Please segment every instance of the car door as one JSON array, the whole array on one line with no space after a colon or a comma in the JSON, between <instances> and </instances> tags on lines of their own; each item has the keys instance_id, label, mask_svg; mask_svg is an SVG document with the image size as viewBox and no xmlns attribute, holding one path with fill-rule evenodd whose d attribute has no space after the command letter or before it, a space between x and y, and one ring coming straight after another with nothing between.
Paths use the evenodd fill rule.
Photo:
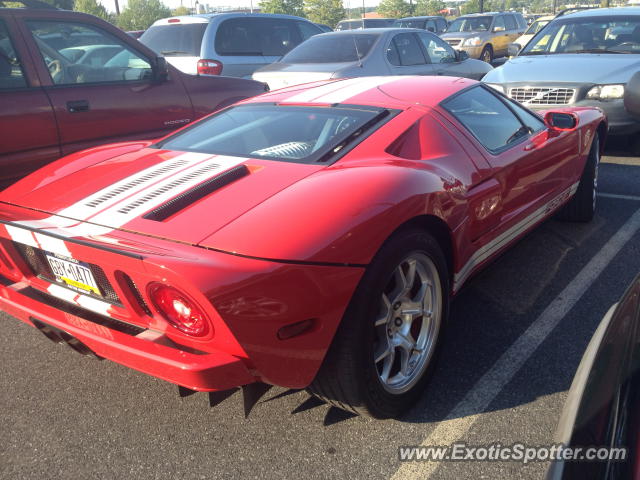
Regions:
<instances>
[{"instance_id":1,"label":"car door","mask_svg":"<svg viewBox=\"0 0 640 480\"><path fill-rule=\"evenodd\" d=\"M484 156L493 169L493 176L500 184L500 202L494 206L494 211L499 212L501 224L517 221L531 214L546 201L569 187L569 180L566 174L568 165L576 148L567 148L569 143L574 141L575 136L568 135L552 139L543 137L548 131L540 118L529 112L530 118L523 115L524 109L517 110L514 102L484 86L478 85L459 94L443 103L444 109L456 119L458 125L462 125L475 140L479 153Z\"/></svg>"},{"instance_id":2,"label":"car door","mask_svg":"<svg viewBox=\"0 0 640 480\"><path fill-rule=\"evenodd\" d=\"M28 52L19 41L20 37L17 33L13 18L0 19L0 189L14 180L59 157L60 151L57 127L52 107L47 96L41 86L36 72L29 60Z\"/></svg>"},{"instance_id":3,"label":"car door","mask_svg":"<svg viewBox=\"0 0 640 480\"><path fill-rule=\"evenodd\" d=\"M426 54L429 58L432 66L436 75L458 76L470 77L472 73L468 62L462 62L458 61L456 54L453 48L434 34L421 31L418 35Z\"/></svg>"},{"instance_id":4,"label":"car door","mask_svg":"<svg viewBox=\"0 0 640 480\"><path fill-rule=\"evenodd\" d=\"M35 18L25 17L21 27L31 49L31 57L36 60L44 90L52 105L57 119L62 153L66 154L88 147L122 140L155 138L166 134L177 125L186 124L193 118L193 108L176 71L165 80L155 79L152 67L153 59L136 49L137 41L121 38L101 26L98 21L39 20ZM105 63L98 65L87 65L76 63L64 56L60 50L85 44L116 46L119 51Z\"/></svg>"},{"instance_id":5,"label":"car door","mask_svg":"<svg viewBox=\"0 0 640 480\"><path fill-rule=\"evenodd\" d=\"M508 43L514 42L522 34L519 32L525 33L519 28L515 15L505 15L505 21L506 31L509 41Z\"/></svg>"},{"instance_id":6,"label":"car door","mask_svg":"<svg viewBox=\"0 0 640 480\"><path fill-rule=\"evenodd\" d=\"M432 75L435 73L432 65L426 57L419 40L415 33L411 32L394 34L388 42L386 48L385 55L391 75Z\"/></svg>"},{"instance_id":7,"label":"car door","mask_svg":"<svg viewBox=\"0 0 640 480\"><path fill-rule=\"evenodd\" d=\"M506 30L505 15L496 15L492 29L492 41L494 53L494 58L502 57L507 54L507 49L510 38Z\"/></svg>"}]
</instances>

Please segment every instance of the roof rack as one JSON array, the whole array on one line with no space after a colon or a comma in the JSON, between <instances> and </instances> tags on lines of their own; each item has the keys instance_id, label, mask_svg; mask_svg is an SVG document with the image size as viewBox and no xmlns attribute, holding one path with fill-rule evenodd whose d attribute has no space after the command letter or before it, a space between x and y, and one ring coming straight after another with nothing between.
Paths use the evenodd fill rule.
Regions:
<instances>
[{"instance_id":1,"label":"roof rack","mask_svg":"<svg viewBox=\"0 0 640 480\"><path fill-rule=\"evenodd\" d=\"M23 4L25 8L34 9L39 9L58 10L58 8L48 3L38 0L0 0L0 7L9 8L5 6L8 3L18 3Z\"/></svg>"}]
</instances>

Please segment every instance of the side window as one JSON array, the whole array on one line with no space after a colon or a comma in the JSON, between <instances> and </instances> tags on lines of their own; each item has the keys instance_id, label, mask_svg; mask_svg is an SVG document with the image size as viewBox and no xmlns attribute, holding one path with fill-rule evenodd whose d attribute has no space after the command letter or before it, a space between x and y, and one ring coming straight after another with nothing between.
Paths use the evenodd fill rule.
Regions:
<instances>
[{"instance_id":1,"label":"side window","mask_svg":"<svg viewBox=\"0 0 640 480\"><path fill-rule=\"evenodd\" d=\"M429 20L426 22L425 29L426 30L430 32L434 32L434 34L437 30L436 25L434 20Z\"/></svg>"},{"instance_id":2,"label":"side window","mask_svg":"<svg viewBox=\"0 0 640 480\"><path fill-rule=\"evenodd\" d=\"M509 15L504 16L505 20L506 30L516 30L518 27L514 17L515 16Z\"/></svg>"},{"instance_id":3,"label":"side window","mask_svg":"<svg viewBox=\"0 0 640 480\"><path fill-rule=\"evenodd\" d=\"M399 63L393 63L391 59L388 60L394 65L409 66L426 64L424 56L416 38L412 33L401 33L394 36L392 42L396 47ZM389 51L387 54L389 59Z\"/></svg>"},{"instance_id":4,"label":"side window","mask_svg":"<svg viewBox=\"0 0 640 480\"><path fill-rule=\"evenodd\" d=\"M437 64L438 63L451 63L456 61L456 56L454 50L445 42L435 35L421 33L418 34L423 45L430 59L431 63Z\"/></svg>"},{"instance_id":5,"label":"side window","mask_svg":"<svg viewBox=\"0 0 640 480\"><path fill-rule=\"evenodd\" d=\"M505 25L504 16L500 15L495 18L495 21L493 27L493 31L496 32L501 32L505 31Z\"/></svg>"},{"instance_id":6,"label":"side window","mask_svg":"<svg viewBox=\"0 0 640 480\"><path fill-rule=\"evenodd\" d=\"M15 52L12 42L5 24L0 19L0 90L21 88L27 87L27 85L20 62Z\"/></svg>"},{"instance_id":7,"label":"side window","mask_svg":"<svg viewBox=\"0 0 640 480\"><path fill-rule=\"evenodd\" d=\"M544 121L540 117L529 111L516 102L512 101L509 99L504 99L504 101L508 101L510 105L516 112L522 122L526 126L530 128L531 134L542 130L546 128Z\"/></svg>"},{"instance_id":8,"label":"side window","mask_svg":"<svg viewBox=\"0 0 640 480\"><path fill-rule=\"evenodd\" d=\"M322 33L319 29L307 22L302 22L298 21L297 24L301 37L302 41L303 41L317 34Z\"/></svg>"},{"instance_id":9,"label":"side window","mask_svg":"<svg viewBox=\"0 0 640 480\"><path fill-rule=\"evenodd\" d=\"M138 54L119 39L92 25L77 23L53 21L27 21L27 25L31 32L46 64L54 84L61 85L132 81L150 80L152 73L151 67L147 59Z\"/></svg>"},{"instance_id":10,"label":"side window","mask_svg":"<svg viewBox=\"0 0 640 480\"><path fill-rule=\"evenodd\" d=\"M483 87L478 86L455 96L451 99L444 102L443 107L448 111L476 137L489 151L497 152L506 148L511 144L529 133L529 132L511 110L495 95Z\"/></svg>"},{"instance_id":11,"label":"side window","mask_svg":"<svg viewBox=\"0 0 640 480\"><path fill-rule=\"evenodd\" d=\"M224 56L282 56L302 41L302 35L296 26L296 22L289 20L265 18L232 18L221 23L216 34L215 49L218 54Z\"/></svg>"},{"instance_id":12,"label":"side window","mask_svg":"<svg viewBox=\"0 0 640 480\"><path fill-rule=\"evenodd\" d=\"M446 20L440 18L438 19L437 20L437 33L440 33L446 30L447 26L447 24Z\"/></svg>"}]
</instances>

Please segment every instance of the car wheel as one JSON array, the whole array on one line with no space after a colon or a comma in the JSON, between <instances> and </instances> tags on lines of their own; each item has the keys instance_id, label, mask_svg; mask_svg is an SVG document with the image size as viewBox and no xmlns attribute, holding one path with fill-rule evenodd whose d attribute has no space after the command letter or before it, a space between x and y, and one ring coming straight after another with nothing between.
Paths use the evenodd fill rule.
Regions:
<instances>
[{"instance_id":1,"label":"car wheel","mask_svg":"<svg viewBox=\"0 0 640 480\"><path fill-rule=\"evenodd\" d=\"M575 194L563 208L558 212L558 218L565 221L578 222L586 222L591 221L595 213L597 201L597 186L600 157L599 135L596 134L592 143L588 158L579 183L578 188Z\"/></svg>"},{"instance_id":2,"label":"car wheel","mask_svg":"<svg viewBox=\"0 0 640 480\"><path fill-rule=\"evenodd\" d=\"M449 299L449 285L447 268L443 253L435 239L424 231L408 230L397 233L385 243L367 269L351 301L317 376L309 387L309 391L332 405L354 413L380 418L397 417L417 401L434 368L436 355L448 313Z\"/></svg>"},{"instance_id":3,"label":"car wheel","mask_svg":"<svg viewBox=\"0 0 640 480\"><path fill-rule=\"evenodd\" d=\"M481 60L487 63L491 64L493 60L493 51L491 46L490 45L486 45L483 49L480 56L480 60Z\"/></svg>"}]
</instances>

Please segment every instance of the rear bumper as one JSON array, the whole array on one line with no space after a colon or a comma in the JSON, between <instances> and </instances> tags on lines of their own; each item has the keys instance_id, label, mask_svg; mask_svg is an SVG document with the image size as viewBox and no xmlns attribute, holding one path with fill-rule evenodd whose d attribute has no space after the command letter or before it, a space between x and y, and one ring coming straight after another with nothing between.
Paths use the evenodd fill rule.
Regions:
<instances>
[{"instance_id":1,"label":"rear bumper","mask_svg":"<svg viewBox=\"0 0 640 480\"><path fill-rule=\"evenodd\" d=\"M140 333L133 335L100 324L56 307L52 297L52 305L48 305L41 295L34 298L34 290L24 283L14 283L0 275L0 309L34 327L32 317L63 331L78 339L97 355L134 369L176 384L200 391L224 390L256 381L240 358L221 352L213 353L182 349L159 332L142 329ZM113 321L105 318L106 322Z\"/></svg>"}]
</instances>

